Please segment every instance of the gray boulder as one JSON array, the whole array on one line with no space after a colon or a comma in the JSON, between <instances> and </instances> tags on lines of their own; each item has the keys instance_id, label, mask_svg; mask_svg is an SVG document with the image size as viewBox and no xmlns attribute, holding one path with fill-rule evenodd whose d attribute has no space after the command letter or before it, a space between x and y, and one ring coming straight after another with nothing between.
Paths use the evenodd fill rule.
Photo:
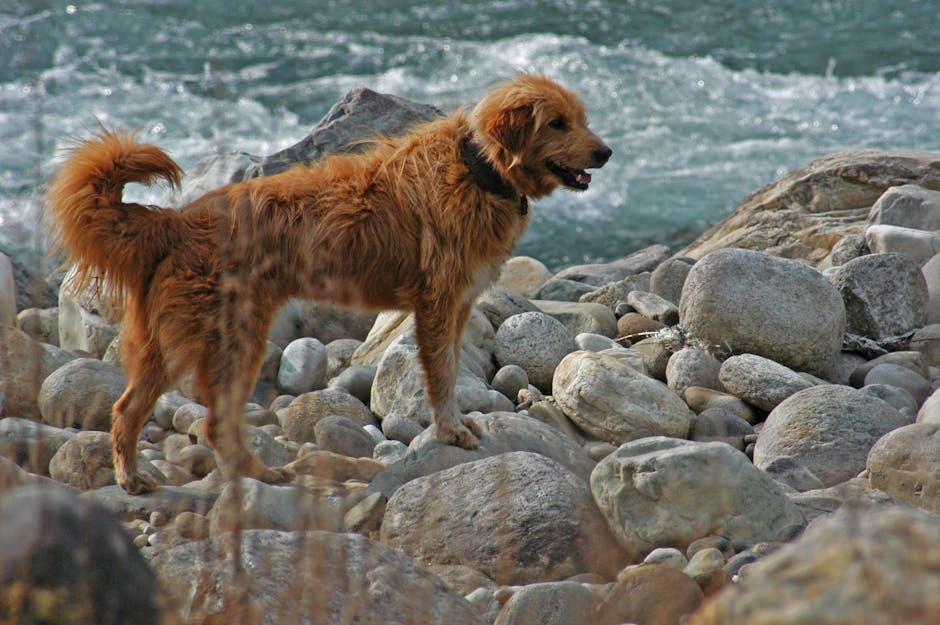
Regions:
<instances>
[{"instance_id":1,"label":"gray boulder","mask_svg":"<svg viewBox=\"0 0 940 625\"><path fill-rule=\"evenodd\" d=\"M573 280L558 278L552 278L544 283L536 292L533 297L535 299L547 301L559 301L578 302L580 298L589 293L593 292L595 287L590 284Z\"/></svg>"},{"instance_id":2,"label":"gray boulder","mask_svg":"<svg viewBox=\"0 0 940 625\"><path fill-rule=\"evenodd\" d=\"M849 384L856 387L862 387L868 374L874 367L883 364L892 364L899 365L908 369L922 378L930 377L929 369L922 353L918 351L895 351L861 363L851 373L849 377Z\"/></svg>"},{"instance_id":3,"label":"gray boulder","mask_svg":"<svg viewBox=\"0 0 940 625\"><path fill-rule=\"evenodd\" d=\"M368 146L368 139L382 135L391 136L402 134L415 125L439 117L442 113L431 106L415 103L396 96L378 93L366 88L357 88L346 93L313 128L309 134L296 144L269 156L261 157L234 150L224 151L201 160L186 173L180 197L174 199L180 204L187 204L207 192L222 186L255 177L279 173L301 163L308 164L335 153L355 153Z\"/></svg>"},{"instance_id":4,"label":"gray boulder","mask_svg":"<svg viewBox=\"0 0 940 625\"><path fill-rule=\"evenodd\" d=\"M16 318L16 326L38 341L59 347L58 322L58 307L44 309L30 308L20 311Z\"/></svg>"},{"instance_id":5,"label":"gray boulder","mask_svg":"<svg viewBox=\"0 0 940 625\"><path fill-rule=\"evenodd\" d=\"M930 325L940 323L940 254L933 257L923 265L922 270L928 289L928 312L927 321Z\"/></svg>"},{"instance_id":6,"label":"gray boulder","mask_svg":"<svg viewBox=\"0 0 940 625\"><path fill-rule=\"evenodd\" d=\"M583 584L569 581L532 584L522 587L505 604L497 617L494 625L571 625L577 623L591 623L595 609L600 600L599 595Z\"/></svg>"},{"instance_id":7,"label":"gray boulder","mask_svg":"<svg viewBox=\"0 0 940 625\"><path fill-rule=\"evenodd\" d=\"M772 410L786 398L801 390L812 387L813 384L789 368L766 358L750 354L729 357L721 366L719 377L724 387L729 392L753 405L766 411Z\"/></svg>"},{"instance_id":8,"label":"gray boulder","mask_svg":"<svg viewBox=\"0 0 940 625\"><path fill-rule=\"evenodd\" d=\"M866 238L862 232L857 234L848 234L842 237L833 247L829 255L820 265L820 269L839 266L855 258L871 253Z\"/></svg>"},{"instance_id":9,"label":"gray boulder","mask_svg":"<svg viewBox=\"0 0 940 625\"><path fill-rule=\"evenodd\" d=\"M552 316L539 312L528 312L512 316L502 324L496 334L495 357L500 367L512 364L519 366L526 372L529 382L545 392L551 389L553 374L560 361L568 354L578 349L573 336L563 324Z\"/></svg>"},{"instance_id":10,"label":"gray boulder","mask_svg":"<svg viewBox=\"0 0 940 625\"><path fill-rule=\"evenodd\" d=\"M297 338L315 336L325 344L335 340L349 338L361 340L366 337L376 318L376 314L332 305L328 302L291 299L278 312L268 334L268 339L280 347L284 347Z\"/></svg>"},{"instance_id":11,"label":"gray boulder","mask_svg":"<svg viewBox=\"0 0 940 625\"><path fill-rule=\"evenodd\" d=\"M328 355L325 346L315 338L305 337L293 341L285 347L281 356L277 378L278 387L285 393L296 395L325 388L328 359Z\"/></svg>"},{"instance_id":12,"label":"gray boulder","mask_svg":"<svg viewBox=\"0 0 940 625\"><path fill-rule=\"evenodd\" d=\"M370 405L371 400L372 388L378 368L367 365L351 365L330 381L329 387L342 390L357 398L366 405Z\"/></svg>"},{"instance_id":13,"label":"gray boulder","mask_svg":"<svg viewBox=\"0 0 940 625\"><path fill-rule=\"evenodd\" d=\"M613 532L632 560L639 561L657 547L673 546L683 550L693 541L711 534L719 534L740 545L783 539L804 522L803 516L787 498L781 488L768 476L755 468L744 454L723 443L699 443L663 437L651 437L627 443L599 463L590 477L592 493Z\"/></svg>"},{"instance_id":14,"label":"gray boulder","mask_svg":"<svg viewBox=\"0 0 940 625\"><path fill-rule=\"evenodd\" d=\"M925 361L928 366L936 366L940 365L940 324L931 324L917 330L911 338L910 345L910 349L918 351L922 353Z\"/></svg>"},{"instance_id":15,"label":"gray boulder","mask_svg":"<svg viewBox=\"0 0 940 625\"><path fill-rule=\"evenodd\" d=\"M723 442L741 451L745 451L744 437L754 433L754 427L732 411L720 408L709 408L696 415L689 432L689 439L698 442Z\"/></svg>"},{"instance_id":16,"label":"gray boulder","mask_svg":"<svg viewBox=\"0 0 940 625\"><path fill-rule=\"evenodd\" d=\"M579 349L588 351L599 352L610 349L621 349L620 345L612 339L602 335L588 332L584 332L575 336L575 341Z\"/></svg>"},{"instance_id":17,"label":"gray boulder","mask_svg":"<svg viewBox=\"0 0 940 625\"><path fill-rule=\"evenodd\" d=\"M424 372L419 360L418 349L414 334L409 332L399 336L387 349L377 369L372 388L371 407L381 418L393 413L404 416L424 425L431 423L432 411L428 398ZM485 381L479 375L480 371L472 371L472 364L462 358L456 384L455 393L459 410L466 413L476 410L487 411L491 404Z\"/></svg>"},{"instance_id":18,"label":"gray boulder","mask_svg":"<svg viewBox=\"0 0 940 625\"><path fill-rule=\"evenodd\" d=\"M167 430L173 426L172 421L177 410L183 405L192 402L175 390L163 394L158 398L153 411L153 416L155 421L162 429Z\"/></svg>"},{"instance_id":19,"label":"gray boulder","mask_svg":"<svg viewBox=\"0 0 940 625\"><path fill-rule=\"evenodd\" d=\"M311 163L331 154L359 152L369 147L368 139L384 136L396 136L404 134L414 126L440 117L442 113L433 106L418 103L393 95L379 93L364 87L359 87L348 92L333 106L304 139L291 146L249 165L244 172L244 179L259 176L265 176L280 173L299 163Z\"/></svg>"},{"instance_id":20,"label":"gray boulder","mask_svg":"<svg viewBox=\"0 0 940 625\"><path fill-rule=\"evenodd\" d=\"M816 263L827 256L833 243L841 237L861 232L871 207L887 189L901 184L912 183L928 188L940 189L940 155L920 152L903 151L850 150L825 156L798 169L746 197L731 215L701 235L678 255L700 258L717 249L735 247L765 251L769 254Z\"/></svg>"},{"instance_id":21,"label":"gray boulder","mask_svg":"<svg viewBox=\"0 0 940 625\"><path fill-rule=\"evenodd\" d=\"M467 450L450 445L441 444L436 438L436 431L433 426L425 430L412 441L404 458L384 470L371 481L370 490L378 490L390 496L400 486L414 479L464 463L511 452L522 451L540 454L552 460L583 480L587 480L595 464L580 445L571 437L553 426L522 414L499 412L473 417L482 430L480 445L476 450Z\"/></svg>"},{"instance_id":22,"label":"gray boulder","mask_svg":"<svg viewBox=\"0 0 940 625\"><path fill-rule=\"evenodd\" d=\"M868 245L872 253L877 254L897 253L910 256L918 266L922 266L934 256L940 252L940 234L896 226L884 225L874 225L867 228L865 234Z\"/></svg>"},{"instance_id":23,"label":"gray boulder","mask_svg":"<svg viewBox=\"0 0 940 625\"><path fill-rule=\"evenodd\" d=\"M916 417L919 407L918 401L906 390L897 386L879 383L863 386L860 390L881 399L896 409L903 415L911 419Z\"/></svg>"},{"instance_id":24,"label":"gray boulder","mask_svg":"<svg viewBox=\"0 0 940 625\"><path fill-rule=\"evenodd\" d=\"M292 461L296 456L296 452L288 449L262 428L248 425L244 425L242 429L249 451L264 464L269 467L280 467Z\"/></svg>"},{"instance_id":25,"label":"gray boulder","mask_svg":"<svg viewBox=\"0 0 940 625\"><path fill-rule=\"evenodd\" d=\"M622 554L595 506L586 483L557 463L539 454L514 452L463 464L408 482L389 499L381 531L381 542L426 563L467 565L487 575L499 584L519 584L559 580L579 573L592 572L610 577L622 564Z\"/></svg>"},{"instance_id":26,"label":"gray boulder","mask_svg":"<svg viewBox=\"0 0 940 625\"><path fill-rule=\"evenodd\" d=\"M686 331L714 346L729 349L735 353L751 353L765 357L795 369L826 377L831 374L835 360L840 351L845 327L845 308L838 293L820 273L801 263L742 249L723 249L711 253L693 267L684 286L680 306L680 323Z\"/></svg>"},{"instance_id":27,"label":"gray boulder","mask_svg":"<svg viewBox=\"0 0 940 625\"><path fill-rule=\"evenodd\" d=\"M326 491L316 495L300 486L292 485L271 485L247 477L226 482L208 515L211 534L217 534L238 529L271 529L287 531L307 531L312 530L343 531L343 520L344 512L342 491L333 493Z\"/></svg>"},{"instance_id":28,"label":"gray boulder","mask_svg":"<svg viewBox=\"0 0 940 625\"><path fill-rule=\"evenodd\" d=\"M928 287L918 265L909 256L902 254L870 254L850 261L837 270L830 278L842 297L847 315L846 331L877 340L899 335L927 324Z\"/></svg>"},{"instance_id":29,"label":"gray boulder","mask_svg":"<svg viewBox=\"0 0 940 625\"><path fill-rule=\"evenodd\" d=\"M831 486L852 478L865 468L865 462L871 448L877 440L890 431L910 423L910 419L882 400L849 387L830 385L821 385L800 391L786 399L770 413L759 435L754 452L754 464L761 469L780 456L791 457L814 473L824 485Z\"/></svg>"},{"instance_id":30,"label":"gray boulder","mask_svg":"<svg viewBox=\"0 0 940 625\"><path fill-rule=\"evenodd\" d=\"M885 363L874 366L865 376L865 385L888 385L903 389L912 395L918 407L934 392L931 383L920 375L908 368L897 364Z\"/></svg>"},{"instance_id":31,"label":"gray boulder","mask_svg":"<svg viewBox=\"0 0 940 625\"><path fill-rule=\"evenodd\" d=\"M423 432L425 428L411 419L401 415L391 414L385 416L382 420L381 424L383 433L387 438L398 441L407 445L411 443L413 439Z\"/></svg>"},{"instance_id":32,"label":"gray boulder","mask_svg":"<svg viewBox=\"0 0 940 625\"><path fill-rule=\"evenodd\" d=\"M851 479L831 487L809 490L804 492L788 493L790 498L806 516L808 522L812 523L824 515L829 515L844 507L848 509L857 509L861 507L881 507L904 506L903 502L876 488L872 487L867 477L855 477Z\"/></svg>"},{"instance_id":33,"label":"gray boulder","mask_svg":"<svg viewBox=\"0 0 940 625\"><path fill-rule=\"evenodd\" d=\"M671 390L660 382L646 376L614 357L585 351L579 351L565 357L556 370L552 387L553 396L564 414L588 433L602 440L617 444L643 437L659 435L685 437L694 417L684 402Z\"/></svg>"},{"instance_id":34,"label":"gray boulder","mask_svg":"<svg viewBox=\"0 0 940 625\"><path fill-rule=\"evenodd\" d=\"M446 623L454 625L484 625L471 605L436 576L407 557L359 535L317 531L307 532L285 532L273 530L248 530L241 534L240 562L244 575L237 586L230 573L230 534L196 542L187 542L156 554L150 563L161 583L171 594L174 604L195 622L208 622L213 614L246 614L246 605L258 625L280 625L284 623L380 625L391 623ZM284 598L299 598L303 600L288 601Z\"/></svg>"},{"instance_id":35,"label":"gray boulder","mask_svg":"<svg viewBox=\"0 0 940 625\"><path fill-rule=\"evenodd\" d=\"M75 427L88 430L109 430L111 426L111 409L124 391L127 382L123 373L114 366L95 359L81 358L69 362L50 374L43 382L38 395L38 402L43 422L58 427Z\"/></svg>"},{"instance_id":36,"label":"gray boulder","mask_svg":"<svg viewBox=\"0 0 940 625\"><path fill-rule=\"evenodd\" d=\"M929 423L940 424L940 388L928 398L920 408L917 414L916 423Z\"/></svg>"},{"instance_id":37,"label":"gray boulder","mask_svg":"<svg viewBox=\"0 0 940 625\"><path fill-rule=\"evenodd\" d=\"M208 408L200 404L193 402L187 402L177 408L172 417L172 426L175 431L179 433L188 433L193 424L199 420L207 417L208 413Z\"/></svg>"},{"instance_id":38,"label":"gray boulder","mask_svg":"<svg viewBox=\"0 0 940 625\"><path fill-rule=\"evenodd\" d=\"M83 431L76 434L58 448L49 463L49 473L53 480L81 490L97 489L115 483L113 461L111 435L105 432L91 431ZM138 470L150 477L158 484L167 484L167 479L146 459L138 457Z\"/></svg>"},{"instance_id":39,"label":"gray boulder","mask_svg":"<svg viewBox=\"0 0 940 625\"><path fill-rule=\"evenodd\" d=\"M0 419L0 456L8 459L32 473L49 476L49 462L60 447L74 436L73 432L22 418L9 417Z\"/></svg>"},{"instance_id":40,"label":"gray boulder","mask_svg":"<svg viewBox=\"0 0 940 625\"><path fill-rule=\"evenodd\" d=\"M617 333L617 320L611 309L601 304L576 302L562 302L536 299L532 301L541 311L555 318L564 325L572 336L588 332L602 335L608 337L615 337Z\"/></svg>"},{"instance_id":41,"label":"gray boulder","mask_svg":"<svg viewBox=\"0 0 940 625\"><path fill-rule=\"evenodd\" d=\"M628 276L644 272L651 271L670 256L669 248L664 245L653 245L635 252L628 256L618 260L606 263L581 265L569 267L556 274L553 279L565 279L595 286L602 286L610 282L622 280Z\"/></svg>"},{"instance_id":42,"label":"gray boulder","mask_svg":"<svg viewBox=\"0 0 940 625\"><path fill-rule=\"evenodd\" d=\"M107 511L64 490L38 487L25 487L6 494L0 500L0 586L5 592L0 613L8 623L36 623L67 622L79 625L123 625L128 623L155 625L162 623L160 597L155 576L122 527Z\"/></svg>"},{"instance_id":43,"label":"gray boulder","mask_svg":"<svg viewBox=\"0 0 940 625\"><path fill-rule=\"evenodd\" d=\"M118 485L110 485L83 492L79 495L81 499L93 501L124 521L139 520L149 520L154 512L176 514L188 512L203 515L208 513L216 499L217 493L201 489L168 485L163 485L151 492L138 495L130 495Z\"/></svg>"},{"instance_id":44,"label":"gray boulder","mask_svg":"<svg viewBox=\"0 0 940 625\"><path fill-rule=\"evenodd\" d=\"M713 356L695 347L686 347L670 355L666 369L667 386L681 396L688 387L703 387L720 391L724 388L719 378L719 374L722 364Z\"/></svg>"},{"instance_id":45,"label":"gray boulder","mask_svg":"<svg viewBox=\"0 0 940 625\"><path fill-rule=\"evenodd\" d=\"M749 568L741 583L733 585L694 614L687 625L724 625L730 623L824 623L828 625L878 625L901 622L910 625L931 625L940 621L940 595L934 570L940 554L940 526L935 517L922 512L896 507L860 508L854 507L812 524L796 542L786 545Z\"/></svg>"},{"instance_id":46,"label":"gray boulder","mask_svg":"<svg viewBox=\"0 0 940 625\"><path fill-rule=\"evenodd\" d=\"M885 492L899 500L936 514L940 513L940 441L940 424L915 423L891 431L876 442L869 452L866 465L871 486Z\"/></svg>"},{"instance_id":47,"label":"gray boulder","mask_svg":"<svg viewBox=\"0 0 940 625\"><path fill-rule=\"evenodd\" d=\"M87 309L82 305L83 299L80 295L70 293L67 279L60 290L58 306L58 325L59 345L64 349L73 351L78 350L88 353L97 358L101 357L118 334L118 329L103 316L96 311Z\"/></svg>"},{"instance_id":48,"label":"gray boulder","mask_svg":"<svg viewBox=\"0 0 940 625\"><path fill-rule=\"evenodd\" d=\"M826 487L813 472L789 456L779 456L764 466L762 470L777 481L800 492L822 489Z\"/></svg>"},{"instance_id":49,"label":"gray boulder","mask_svg":"<svg viewBox=\"0 0 940 625\"><path fill-rule=\"evenodd\" d=\"M492 286L481 294L477 299L475 305L486 317L490 322L494 330L498 330L504 321L514 315L526 312L538 312L538 308L524 296L509 288L500 286Z\"/></svg>"},{"instance_id":50,"label":"gray boulder","mask_svg":"<svg viewBox=\"0 0 940 625\"><path fill-rule=\"evenodd\" d=\"M867 219L867 224L884 224L929 231L935 231L940 230L940 191L928 189L914 184L904 184L887 189L872 206Z\"/></svg>"},{"instance_id":51,"label":"gray boulder","mask_svg":"<svg viewBox=\"0 0 940 625\"><path fill-rule=\"evenodd\" d=\"M331 415L315 423L315 437L318 448L352 457L372 457L375 442L362 426L344 417Z\"/></svg>"},{"instance_id":52,"label":"gray boulder","mask_svg":"<svg viewBox=\"0 0 940 625\"><path fill-rule=\"evenodd\" d=\"M373 458L385 465L391 465L402 459L406 454L408 449L406 445L398 440L386 440L377 444L373 450Z\"/></svg>"},{"instance_id":53,"label":"gray boulder","mask_svg":"<svg viewBox=\"0 0 940 625\"><path fill-rule=\"evenodd\" d=\"M614 310L618 304L627 300L628 294L632 291L650 291L651 275L649 271L628 276L622 280L608 283L581 296L579 301L583 303L598 303Z\"/></svg>"},{"instance_id":54,"label":"gray boulder","mask_svg":"<svg viewBox=\"0 0 940 625\"><path fill-rule=\"evenodd\" d=\"M334 389L326 389L303 394L294 399L285 410L281 423L285 437L299 443L315 441L315 426L318 421L332 415L343 416L363 426L374 423L374 419L368 408L360 401L342 390Z\"/></svg>"},{"instance_id":55,"label":"gray boulder","mask_svg":"<svg viewBox=\"0 0 940 625\"><path fill-rule=\"evenodd\" d=\"M476 377L489 380L496 368L492 364L495 336L494 328L485 315L476 306L472 311L462 337L461 348L461 365ZM414 325L414 316L400 311L390 311L379 314L366 339L353 355L352 364L378 366L381 362L390 346L404 335L411 333L412 337L406 340L413 343Z\"/></svg>"},{"instance_id":56,"label":"gray boulder","mask_svg":"<svg viewBox=\"0 0 940 625\"><path fill-rule=\"evenodd\" d=\"M16 299L16 289L13 266L8 256L0 252L0 324L4 325L17 326L17 313L18 309Z\"/></svg>"},{"instance_id":57,"label":"gray boulder","mask_svg":"<svg viewBox=\"0 0 940 625\"><path fill-rule=\"evenodd\" d=\"M525 297L532 297L545 282L550 279L552 274L542 262L527 256L516 256L507 260L503 267L497 282L497 286L509 288Z\"/></svg>"},{"instance_id":58,"label":"gray boulder","mask_svg":"<svg viewBox=\"0 0 940 625\"><path fill-rule=\"evenodd\" d=\"M685 281L694 263L690 259L672 258L660 264L651 274L649 288L640 290L647 290L678 306Z\"/></svg>"},{"instance_id":59,"label":"gray boulder","mask_svg":"<svg viewBox=\"0 0 940 625\"><path fill-rule=\"evenodd\" d=\"M0 402L0 415L36 419L42 418L37 401L42 382L55 370L76 357L75 355L53 346L37 342L20 330L12 326L0 324L0 394L3 398Z\"/></svg>"},{"instance_id":60,"label":"gray boulder","mask_svg":"<svg viewBox=\"0 0 940 625\"><path fill-rule=\"evenodd\" d=\"M658 625L671 625L685 623L684 616L693 612L703 602L703 592L697 583L681 571L664 564L647 564L640 566L629 566L618 574L616 583L610 585L594 615L592 625L621 625L627 623Z\"/></svg>"},{"instance_id":61,"label":"gray boulder","mask_svg":"<svg viewBox=\"0 0 940 625\"><path fill-rule=\"evenodd\" d=\"M659 322L668 326L675 325L679 319L679 310L675 304L658 295L652 293L641 291L631 291L627 297L627 303L639 313L645 317Z\"/></svg>"},{"instance_id":62,"label":"gray boulder","mask_svg":"<svg viewBox=\"0 0 940 625\"><path fill-rule=\"evenodd\" d=\"M493 388L514 402L517 399L519 391L528 388L529 382L528 376L523 368L517 365L510 364L500 368L494 375L491 384Z\"/></svg>"},{"instance_id":63,"label":"gray boulder","mask_svg":"<svg viewBox=\"0 0 940 625\"><path fill-rule=\"evenodd\" d=\"M355 339L341 338L332 341L326 344L325 347L327 354L327 369L326 378L329 380L340 374L344 370L350 366L353 355L363 341Z\"/></svg>"},{"instance_id":64,"label":"gray boulder","mask_svg":"<svg viewBox=\"0 0 940 625\"><path fill-rule=\"evenodd\" d=\"M674 352L673 352L669 341L660 335L654 335L634 343L627 351L640 357L643 363L643 370L650 376L663 382L667 380L666 373L668 362Z\"/></svg>"}]
</instances>

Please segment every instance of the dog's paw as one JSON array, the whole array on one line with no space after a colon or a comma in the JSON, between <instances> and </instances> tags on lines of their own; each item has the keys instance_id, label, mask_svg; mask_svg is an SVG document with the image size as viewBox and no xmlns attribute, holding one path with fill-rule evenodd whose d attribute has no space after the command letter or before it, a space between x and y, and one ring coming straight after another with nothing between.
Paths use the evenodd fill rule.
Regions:
<instances>
[{"instance_id":1,"label":"dog's paw","mask_svg":"<svg viewBox=\"0 0 940 625\"><path fill-rule=\"evenodd\" d=\"M117 481L121 488L130 495L138 495L151 492L157 488L158 484L153 478L147 475L138 472L132 474L117 476Z\"/></svg>"},{"instance_id":2,"label":"dog's paw","mask_svg":"<svg viewBox=\"0 0 940 625\"><path fill-rule=\"evenodd\" d=\"M479 439L482 438L483 434L482 429L478 422L468 417L463 417L461 420L463 424L469 429L471 433Z\"/></svg>"},{"instance_id":3,"label":"dog's paw","mask_svg":"<svg viewBox=\"0 0 940 625\"><path fill-rule=\"evenodd\" d=\"M478 448L479 444L479 440L482 435L482 430L478 424L470 419L463 418L461 419L437 424L437 438L441 443L449 445L454 445L464 449L473 450Z\"/></svg>"}]
</instances>

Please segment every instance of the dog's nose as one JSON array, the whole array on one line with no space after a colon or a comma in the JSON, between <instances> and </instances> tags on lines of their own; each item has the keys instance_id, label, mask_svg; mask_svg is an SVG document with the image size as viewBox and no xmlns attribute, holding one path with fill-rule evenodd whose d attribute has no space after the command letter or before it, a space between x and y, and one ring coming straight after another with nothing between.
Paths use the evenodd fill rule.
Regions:
<instances>
[{"instance_id":1,"label":"dog's nose","mask_svg":"<svg viewBox=\"0 0 940 625\"><path fill-rule=\"evenodd\" d=\"M602 145L594 150L593 154L595 158L599 163L601 165L605 164L608 161L612 154L612 149L606 145Z\"/></svg>"}]
</instances>

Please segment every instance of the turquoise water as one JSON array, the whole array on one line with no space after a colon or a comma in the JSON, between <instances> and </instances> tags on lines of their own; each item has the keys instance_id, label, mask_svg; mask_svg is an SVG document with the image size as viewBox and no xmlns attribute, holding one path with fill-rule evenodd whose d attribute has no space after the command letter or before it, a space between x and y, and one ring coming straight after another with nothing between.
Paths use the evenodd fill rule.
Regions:
<instances>
[{"instance_id":1,"label":"turquoise water","mask_svg":"<svg viewBox=\"0 0 940 625\"><path fill-rule=\"evenodd\" d=\"M97 123L142 130L143 136L162 145L186 167L222 148L236 148L263 155L298 141L344 91L363 85L448 109L475 101L494 82L519 70L544 72L580 92L588 106L593 127L614 148L614 156L584 194L560 192L536 205L532 227L520 249L554 266L619 256L651 242L680 244L729 213L746 194L810 159L845 147L940 149L940 2L895 1L635 1L535 2L530 0L448 3L278 1L246 3L217 0L138 0L123 2L0 0L0 246L26 248L42 245L35 187L52 172L70 136L84 134ZM162 193L135 189L135 198L156 202Z\"/></svg>"}]
</instances>

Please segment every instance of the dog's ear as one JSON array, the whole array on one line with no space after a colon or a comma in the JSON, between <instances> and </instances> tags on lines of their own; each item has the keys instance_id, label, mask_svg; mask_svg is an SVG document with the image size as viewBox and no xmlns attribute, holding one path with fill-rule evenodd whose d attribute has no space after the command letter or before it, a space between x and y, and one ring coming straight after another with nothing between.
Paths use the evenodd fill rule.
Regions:
<instances>
[{"instance_id":1,"label":"dog's ear","mask_svg":"<svg viewBox=\"0 0 940 625\"><path fill-rule=\"evenodd\" d=\"M488 135L514 157L513 165L515 165L529 140L533 127L533 111L531 106L524 105L513 108L505 109L500 111L488 119L484 130Z\"/></svg>"}]
</instances>

